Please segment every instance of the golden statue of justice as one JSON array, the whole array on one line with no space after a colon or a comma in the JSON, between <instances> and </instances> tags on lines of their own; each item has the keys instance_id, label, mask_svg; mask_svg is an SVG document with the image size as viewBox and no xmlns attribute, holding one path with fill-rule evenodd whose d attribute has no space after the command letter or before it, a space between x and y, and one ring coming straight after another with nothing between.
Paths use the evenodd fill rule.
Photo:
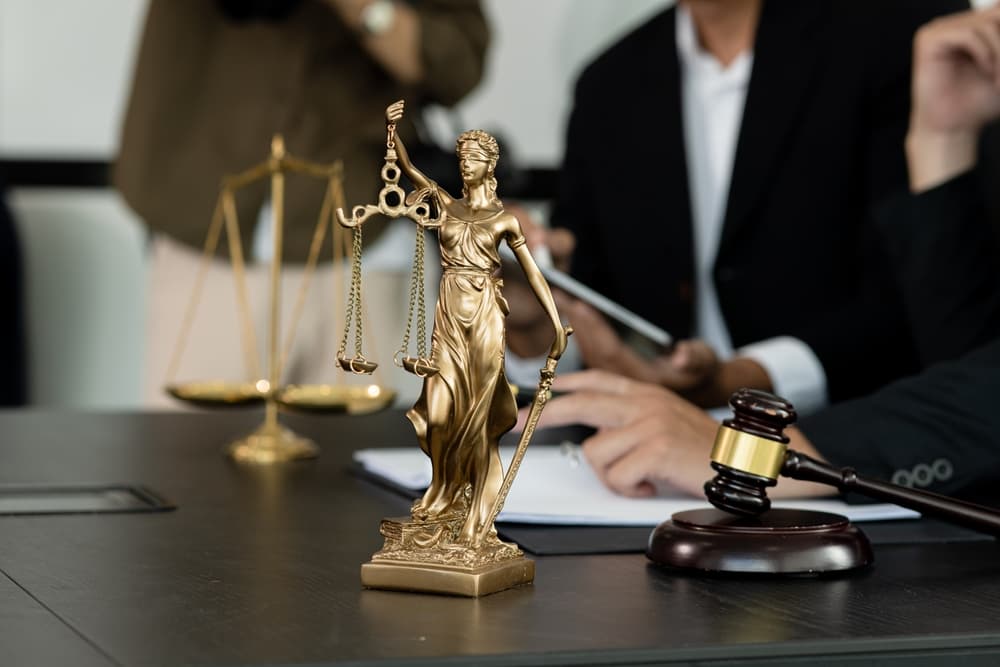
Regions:
<instances>
[{"instance_id":1,"label":"golden statue of justice","mask_svg":"<svg viewBox=\"0 0 1000 667\"><path fill-rule=\"evenodd\" d=\"M265 421L251 433L226 445L226 454L237 461L265 464L315 457L318 453L317 445L279 423L279 408L294 411L364 413L389 407L396 393L378 382L366 385L312 384L282 384L283 371L290 354L308 290L327 235L327 227L331 227L333 275L335 283L340 280L340 263L350 252L348 234L333 220L333 209L344 205L342 163L319 164L299 159L287 153L280 135L273 137L269 158L239 174L225 177L207 233L201 263L167 373L166 390L177 399L206 407L265 404ZM224 229L236 291L246 375L244 380L225 379L177 381L178 368L187 343L209 265L215 254ZM273 241L269 280L266 362L266 372L261 368L247 285L246 270L234 197L241 188L270 177ZM281 295L285 177L289 173L328 181L287 331L281 331ZM358 332L364 319L360 292L352 288L361 278L352 281L348 319L356 319ZM343 310L342 303L334 303L334 313ZM335 284L334 299L344 291Z\"/></svg>"},{"instance_id":2,"label":"golden statue of justice","mask_svg":"<svg viewBox=\"0 0 1000 667\"><path fill-rule=\"evenodd\" d=\"M496 139L480 129L464 132L455 145L463 183L462 197L453 197L413 165L395 129L405 110L401 100L386 109L387 131L385 163L380 174L384 183L376 204L355 206L348 218L340 207L336 211L338 223L355 231L351 294L360 293L361 227L373 214L411 218L418 226L406 335L396 363L423 379L422 393L406 415L414 426L419 444L432 463L432 480L424 495L413 504L409 517L382 520L380 528L385 544L361 570L362 583L367 587L479 596L533 581L534 565L516 546L499 540L494 523L516 474L548 396L556 365L566 346L570 328L563 328L548 286L526 246L520 223L499 201L494 170L500 153ZM505 317L509 309L501 291L499 246L508 243L536 296L552 322L554 337L527 420L508 470L503 472L498 440L517 423L515 395L504 374ZM423 230L436 230L439 242L442 273L429 353L423 339ZM357 334L354 357L347 357L344 343L337 361L345 371L371 373L377 365L360 354L361 337ZM413 356L407 349L415 302L418 307L418 352ZM405 174L417 189L407 194L399 184L400 174Z\"/></svg>"}]
</instances>

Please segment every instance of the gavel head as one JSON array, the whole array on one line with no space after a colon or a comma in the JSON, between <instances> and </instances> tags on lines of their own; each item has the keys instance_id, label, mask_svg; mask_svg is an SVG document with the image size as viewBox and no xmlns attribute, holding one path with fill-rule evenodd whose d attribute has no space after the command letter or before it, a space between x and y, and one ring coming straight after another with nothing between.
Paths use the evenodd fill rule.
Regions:
<instances>
[{"instance_id":1,"label":"gavel head","mask_svg":"<svg viewBox=\"0 0 1000 667\"><path fill-rule=\"evenodd\" d=\"M767 392L743 388L737 391L729 398L734 415L720 425L711 455L711 466L718 473L715 478L705 483L704 490L709 501L718 508L734 514L756 516L770 508L770 501L766 494L767 487L775 485L784 463L788 438L784 434L784 428L796 420L796 412L788 401Z\"/></svg>"}]
</instances>

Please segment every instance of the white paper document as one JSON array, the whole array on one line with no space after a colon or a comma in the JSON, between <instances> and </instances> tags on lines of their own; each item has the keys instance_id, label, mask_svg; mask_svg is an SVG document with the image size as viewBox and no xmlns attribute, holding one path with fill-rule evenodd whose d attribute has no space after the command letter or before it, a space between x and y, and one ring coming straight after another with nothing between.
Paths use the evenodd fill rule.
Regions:
<instances>
[{"instance_id":1,"label":"white paper document","mask_svg":"<svg viewBox=\"0 0 1000 667\"><path fill-rule=\"evenodd\" d=\"M497 521L563 525L655 526L677 512L708 507L707 499L678 495L636 499L615 494L601 483L580 453L577 445L551 445L537 444L529 447ZM408 489L421 490L429 484L431 473L430 459L415 445L410 447L358 450L353 458L370 473ZM806 500L774 500L772 506L816 510L840 514L853 521L868 521L920 517L919 513L891 504L851 505L833 498ZM513 447L501 448L505 471L511 459ZM714 472L706 465L706 480Z\"/></svg>"}]
</instances>

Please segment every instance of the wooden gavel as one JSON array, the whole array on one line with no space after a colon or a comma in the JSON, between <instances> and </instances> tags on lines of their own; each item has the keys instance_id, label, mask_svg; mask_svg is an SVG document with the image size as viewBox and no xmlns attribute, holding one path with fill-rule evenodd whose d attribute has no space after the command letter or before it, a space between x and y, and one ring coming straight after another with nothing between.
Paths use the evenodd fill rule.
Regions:
<instances>
[{"instance_id":1,"label":"wooden gavel","mask_svg":"<svg viewBox=\"0 0 1000 667\"><path fill-rule=\"evenodd\" d=\"M735 416L724 421L718 431L711 457L717 476L705 483L704 490L709 501L717 508L736 515L758 516L771 507L765 489L776 484L779 476L829 485L843 492L850 491L915 510L926 516L937 518L1000 537L1000 511L987 507L954 499L946 496L860 476L850 467L838 468L787 448L789 440L783 429L796 420L796 413L789 402L772 394L758 390L740 389L729 400Z\"/></svg>"}]
</instances>

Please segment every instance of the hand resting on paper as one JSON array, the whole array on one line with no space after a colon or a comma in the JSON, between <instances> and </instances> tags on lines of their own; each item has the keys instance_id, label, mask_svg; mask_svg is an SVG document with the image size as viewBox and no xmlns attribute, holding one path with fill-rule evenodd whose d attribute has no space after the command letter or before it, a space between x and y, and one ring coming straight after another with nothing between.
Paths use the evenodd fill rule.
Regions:
<instances>
[{"instance_id":1,"label":"hand resting on paper","mask_svg":"<svg viewBox=\"0 0 1000 667\"><path fill-rule=\"evenodd\" d=\"M581 424L597 430L581 443L583 454L599 479L613 491L630 497L648 497L656 494L658 488L667 487L695 496L703 496L703 483L715 475L710 466L710 453L719 424L704 411L659 384L642 382L602 370L587 370L555 377L552 389L564 393L548 401L538 424L539 428ZM769 496L774 497L809 497L831 495L830 487L783 478ZM815 448L798 430L791 428L785 431L791 439L790 447L807 455L822 460ZM518 428L524 425L527 411L521 410Z\"/></svg>"}]
</instances>

